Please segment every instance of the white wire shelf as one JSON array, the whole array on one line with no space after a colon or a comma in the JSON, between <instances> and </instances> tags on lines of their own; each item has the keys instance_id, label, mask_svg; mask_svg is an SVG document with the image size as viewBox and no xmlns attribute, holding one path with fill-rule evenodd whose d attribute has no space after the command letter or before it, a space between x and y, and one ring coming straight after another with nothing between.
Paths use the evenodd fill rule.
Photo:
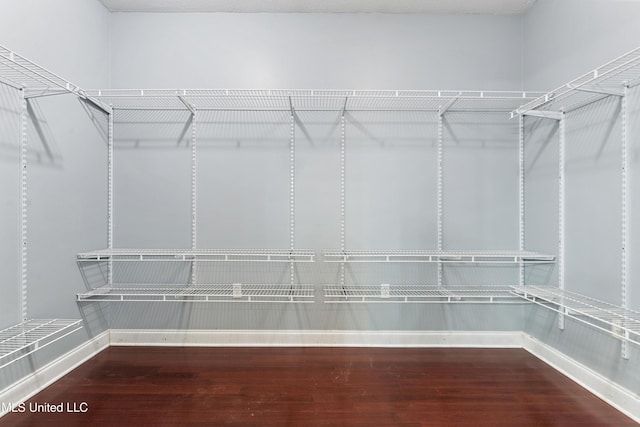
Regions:
<instances>
[{"instance_id":1,"label":"white wire shelf","mask_svg":"<svg viewBox=\"0 0 640 427\"><path fill-rule=\"evenodd\" d=\"M528 286L513 287L513 293L527 300L558 312L568 317L590 325L617 338L635 343L640 345L640 312L626 309L616 305L576 293L562 290L556 287Z\"/></svg>"},{"instance_id":2,"label":"white wire shelf","mask_svg":"<svg viewBox=\"0 0 640 427\"><path fill-rule=\"evenodd\" d=\"M111 287L106 286L76 295L78 301L144 302L260 302L283 303L309 303L314 302L314 286L307 284L230 284L169 285L130 284Z\"/></svg>"},{"instance_id":3,"label":"white wire shelf","mask_svg":"<svg viewBox=\"0 0 640 427\"><path fill-rule=\"evenodd\" d=\"M512 111L511 117L537 110L538 111L557 111L568 112L589 104L611 95L622 96L624 87L633 87L640 84L640 47L613 60L583 75L560 87L520 106Z\"/></svg>"},{"instance_id":4,"label":"white wire shelf","mask_svg":"<svg viewBox=\"0 0 640 427\"><path fill-rule=\"evenodd\" d=\"M323 254L323 262L345 262L352 263L356 262L371 263L393 262L400 263L432 263L436 262L449 263L499 264L520 263L555 263L555 256L535 252L523 251L460 251L446 250L442 251L430 250L409 250L405 251L399 250L390 251L378 250L325 250Z\"/></svg>"},{"instance_id":5,"label":"white wire shelf","mask_svg":"<svg viewBox=\"0 0 640 427\"><path fill-rule=\"evenodd\" d=\"M28 320L0 331L0 369L25 357L57 341L82 328L82 320L74 320L48 319L46 320Z\"/></svg>"},{"instance_id":6,"label":"white wire shelf","mask_svg":"<svg viewBox=\"0 0 640 427\"><path fill-rule=\"evenodd\" d=\"M78 262L101 261L126 262L149 261L194 261L217 262L315 262L315 252L310 250L266 249L200 249L196 250L182 249L101 249L77 254Z\"/></svg>"},{"instance_id":7,"label":"white wire shelf","mask_svg":"<svg viewBox=\"0 0 640 427\"><path fill-rule=\"evenodd\" d=\"M163 89L129 90L91 90L86 92L115 109L132 110L218 110L231 111L235 110L298 111L412 111L452 111L465 112L482 111L507 113L541 95L541 92L529 92L449 91L426 90L422 91L401 91L387 90L371 91L349 90L243 90L221 89L202 90L184 89L167 90Z\"/></svg>"},{"instance_id":8,"label":"white wire shelf","mask_svg":"<svg viewBox=\"0 0 640 427\"><path fill-rule=\"evenodd\" d=\"M389 302L401 303L522 303L521 299L514 295L509 287L472 286L444 288L433 285L400 285L390 284L368 285L349 285L329 284L324 287L325 303Z\"/></svg>"},{"instance_id":9,"label":"white wire shelf","mask_svg":"<svg viewBox=\"0 0 640 427\"><path fill-rule=\"evenodd\" d=\"M106 112L110 112L110 107L108 107L101 101L88 95L86 91L77 85L68 81L54 73L14 52L0 44L0 83L8 85L16 89L23 90L26 98L63 94L72 94L82 99L91 103Z\"/></svg>"},{"instance_id":10,"label":"white wire shelf","mask_svg":"<svg viewBox=\"0 0 640 427\"><path fill-rule=\"evenodd\" d=\"M85 92L78 86L69 82L55 74L10 50L5 47L0 45L0 81L19 89L28 88L33 90L54 91L61 91L79 94Z\"/></svg>"}]
</instances>

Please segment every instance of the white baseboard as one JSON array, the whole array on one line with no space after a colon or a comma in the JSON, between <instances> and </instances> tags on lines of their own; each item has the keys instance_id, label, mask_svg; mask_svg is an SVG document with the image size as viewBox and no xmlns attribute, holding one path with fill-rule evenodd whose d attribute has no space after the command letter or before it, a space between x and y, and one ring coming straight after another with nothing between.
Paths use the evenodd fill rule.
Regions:
<instances>
[{"instance_id":1,"label":"white baseboard","mask_svg":"<svg viewBox=\"0 0 640 427\"><path fill-rule=\"evenodd\" d=\"M116 346L262 346L280 347L284 346L351 347L474 347L497 348L522 348L522 332L466 332L422 331L334 331L312 330L304 331L260 330L110 330L110 344Z\"/></svg>"},{"instance_id":2,"label":"white baseboard","mask_svg":"<svg viewBox=\"0 0 640 427\"><path fill-rule=\"evenodd\" d=\"M4 402L6 407L11 404L16 405L25 401L65 375L109 346L109 339L108 330L95 337L69 352L65 354L0 392L0 402ZM0 417L4 415L6 411L2 412L2 408L0 406Z\"/></svg>"},{"instance_id":3,"label":"white baseboard","mask_svg":"<svg viewBox=\"0 0 640 427\"><path fill-rule=\"evenodd\" d=\"M532 354L606 402L631 418L640 423L640 397L623 388L594 371L570 358L554 348L547 345L527 334L523 333L523 348Z\"/></svg>"}]
</instances>

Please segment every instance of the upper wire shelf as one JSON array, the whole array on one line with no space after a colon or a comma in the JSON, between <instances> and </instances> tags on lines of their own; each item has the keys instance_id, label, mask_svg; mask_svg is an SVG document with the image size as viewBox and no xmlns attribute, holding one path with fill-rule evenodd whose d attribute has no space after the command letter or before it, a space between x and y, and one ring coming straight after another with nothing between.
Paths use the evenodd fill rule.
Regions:
<instances>
[{"instance_id":1,"label":"upper wire shelf","mask_svg":"<svg viewBox=\"0 0 640 427\"><path fill-rule=\"evenodd\" d=\"M82 328L82 320L74 320L45 319L47 320L28 320L0 331L0 369L25 357L57 341Z\"/></svg>"},{"instance_id":2,"label":"upper wire shelf","mask_svg":"<svg viewBox=\"0 0 640 427\"><path fill-rule=\"evenodd\" d=\"M77 259L81 262L106 260L115 261L188 261L225 262L248 262L252 261L259 262L314 262L316 253L312 250L266 249L199 249L195 250L187 249L101 249L77 254Z\"/></svg>"},{"instance_id":3,"label":"upper wire shelf","mask_svg":"<svg viewBox=\"0 0 640 427\"><path fill-rule=\"evenodd\" d=\"M546 307L612 335L616 338L629 341L640 345L640 312L628 309L593 298L576 293L549 286L518 286L512 288L515 294L529 301Z\"/></svg>"},{"instance_id":4,"label":"upper wire shelf","mask_svg":"<svg viewBox=\"0 0 640 427\"><path fill-rule=\"evenodd\" d=\"M612 95L622 96L624 87L633 87L640 84L640 48L636 48L630 52L615 59L581 76L558 88L524 104L511 112L511 118L536 110L541 111L553 111L568 112L582 107L591 103Z\"/></svg>"},{"instance_id":5,"label":"upper wire shelf","mask_svg":"<svg viewBox=\"0 0 640 427\"><path fill-rule=\"evenodd\" d=\"M432 263L436 262L449 263L483 263L494 264L517 263L555 263L555 256L536 252L522 251L464 251L445 250L441 251L431 250L404 250L386 251L380 250L376 251L366 250L325 250L323 256L325 262L365 262L369 263L382 262Z\"/></svg>"},{"instance_id":6,"label":"upper wire shelf","mask_svg":"<svg viewBox=\"0 0 640 427\"><path fill-rule=\"evenodd\" d=\"M86 93L115 109L134 110L170 110L277 111L335 111L339 112L352 111L412 111L503 112L507 113L540 95L542 92L482 91L396 91L390 90L372 91L350 90L232 90L228 89L196 90L183 89L177 90L154 89L142 90L91 90Z\"/></svg>"},{"instance_id":7,"label":"upper wire shelf","mask_svg":"<svg viewBox=\"0 0 640 427\"><path fill-rule=\"evenodd\" d=\"M51 72L1 45L0 46L0 81L18 89L28 89L32 91L40 91L48 93L53 92L69 92L86 98L86 92L77 85L70 82Z\"/></svg>"},{"instance_id":8,"label":"upper wire shelf","mask_svg":"<svg viewBox=\"0 0 640 427\"><path fill-rule=\"evenodd\" d=\"M26 98L30 98L61 94L73 94L84 100L89 102L106 112L110 112L110 108L100 101L95 98L88 95L86 91L79 86L64 79L56 74L12 51L0 44L0 82L19 90L23 90Z\"/></svg>"}]
</instances>

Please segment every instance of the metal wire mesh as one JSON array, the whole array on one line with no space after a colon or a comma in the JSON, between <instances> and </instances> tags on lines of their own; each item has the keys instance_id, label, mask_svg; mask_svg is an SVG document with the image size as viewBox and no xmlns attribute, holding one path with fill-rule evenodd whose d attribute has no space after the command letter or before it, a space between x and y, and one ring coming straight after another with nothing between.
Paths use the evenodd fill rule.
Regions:
<instances>
[{"instance_id":1,"label":"metal wire mesh","mask_svg":"<svg viewBox=\"0 0 640 427\"><path fill-rule=\"evenodd\" d=\"M514 303L519 302L510 291L508 287L471 286L461 287L441 287L433 285L405 285L391 284L369 285L345 285L329 284L324 286L325 302L330 303L363 302L404 302L427 303Z\"/></svg>"},{"instance_id":2,"label":"metal wire mesh","mask_svg":"<svg viewBox=\"0 0 640 427\"><path fill-rule=\"evenodd\" d=\"M397 250L393 251L375 250L350 250L346 251L334 250L324 250L323 257L324 262L441 262L464 263L550 263L555 261L555 256L529 251L459 251L445 250L441 251L431 250L411 250L407 251Z\"/></svg>"},{"instance_id":3,"label":"metal wire mesh","mask_svg":"<svg viewBox=\"0 0 640 427\"><path fill-rule=\"evenodd\" d=\"M38 350L82 328L81 320L72 320L48 319L46 320L28 320L0 331L0 369Z\"/></svg>"},{"instance_id":4,"label":"metal wire mesh","mask_svg":"<svg viewBox=\"0 0 640 427\"><path fill-rule=\"evenodd\" d=\"M78 264L83 275L88 291L77 296L78 301L152 301L215 302L239 301L252 302L312 302L314 298L314 287L303 283L305 279L314 276L315 252L311 250L267 249L205 249L199 250L177 249L105 249L78 254ZM105 269L109 263L113 269L113 283L105 283ZM197 269L197 279L194 283L192 272Z\"/></svg>"},{"instance_id":5,"label":"metal wire mesh","mask_svg":"<svg viewBox=\"0 0 640 427\"><path fill-rule=\"evenodd\" d=\"M0 45L0 80L17 88L28 88L36 90L56 89L72 93L80 94L84 92L79 86L69 82L64 79L10 50L5 47Z\"/></svg>"},{"instance_id":6,"label":"metal wire mesh","mask_svg":"<svg viewBox=\"0 0 640 427\"><path fill-rule=\"evenodd\" d=\"M237 284L207 284L189 285L169 284L165 285L135 284L129 284L125 286L107 287L98 288L88 292L77 295L78 301L108 301L131 302L280 302L284 303L291 302L314 302L314 285L302 284Z\"/></svg>"},{"instance_id":7,"label":"metal wire mesh","mask_svg":"<svg viewBox=\"0 0 640 427\"><path fill-rule=\"evenodd\" d=\"M619 338L635 342L640 344L640 312L628 309L587 296L553 287L541 286L520 286L512 288L515 294L531 302L551 304L558 307L555 310L569 317L583 322L594 323L596 327Z\"/></svg>"},{"instance_id":8,"label":"metal wire mesh","mask_svg":"<svg viewBox=\"0 0 640 427\"><path fill-rule=\"evenodd\" d=\"M636 48L630 52L615 59L583 75L556 89L526 103L512 112L512 117L532 110L559 111L568 112L589 104L608 96L607 92L622 94L623 87L633 87L640 84L640 48Z\"/></svg>"},{"instance_id":9,"label":"metal wire mesh","mask_svg":"<svg viewBox=\"0 0 640 427\"><path fill-rule=\"evenodd\" d=\"M365 111L392 110L396 111L417 110L438 111L447 105L450 111L480 111L509 112L539 95L541 93L519 92L447 91L366 91L344 90L239 90L227 89L195 90L179 89L167 90L158 89L154 90L91 90L86 93L117 109L172 109L185 110L189 104L200 110L269 110L328 111Z\"/></svg>"},{"instance_id":10,"label":"metal wire mesh","mask_svg":"<svg viewBox=\"0 0 640 427\"><path fill-rule=\"evenodd\" d=\"M315 258L315 252L311 250L269 249L199 249L195 250L189 249L103 249L77 254L78 261L110 260L115 261L190 261L194 260L201 261L216 261L231 262L235 261L274 262L313 262Z\"/></svg>"}]
</instances>

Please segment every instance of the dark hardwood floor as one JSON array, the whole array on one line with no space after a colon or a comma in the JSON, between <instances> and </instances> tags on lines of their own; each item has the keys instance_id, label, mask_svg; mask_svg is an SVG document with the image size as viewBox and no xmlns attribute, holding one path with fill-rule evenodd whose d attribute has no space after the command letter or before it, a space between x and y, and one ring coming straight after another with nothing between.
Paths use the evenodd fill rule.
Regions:
<instances>
[{"instance_id":1,"label":"dark hardwood floor","mask_svg":"<svg viewBox=\"0 0 640 427\"><path fill-rule=\"evenodd\" d=\"M0 418L0 426L111 426L210 425L371 426L517 426L590 425L613 426L637 425L632 421L525 351L518 349L392 349L370 348L188 348L110 347L28 401L24 413L12 413ZM36 404L63 404L64 413L31 413L31 407Z\"/></svg>"}]
</instances>

